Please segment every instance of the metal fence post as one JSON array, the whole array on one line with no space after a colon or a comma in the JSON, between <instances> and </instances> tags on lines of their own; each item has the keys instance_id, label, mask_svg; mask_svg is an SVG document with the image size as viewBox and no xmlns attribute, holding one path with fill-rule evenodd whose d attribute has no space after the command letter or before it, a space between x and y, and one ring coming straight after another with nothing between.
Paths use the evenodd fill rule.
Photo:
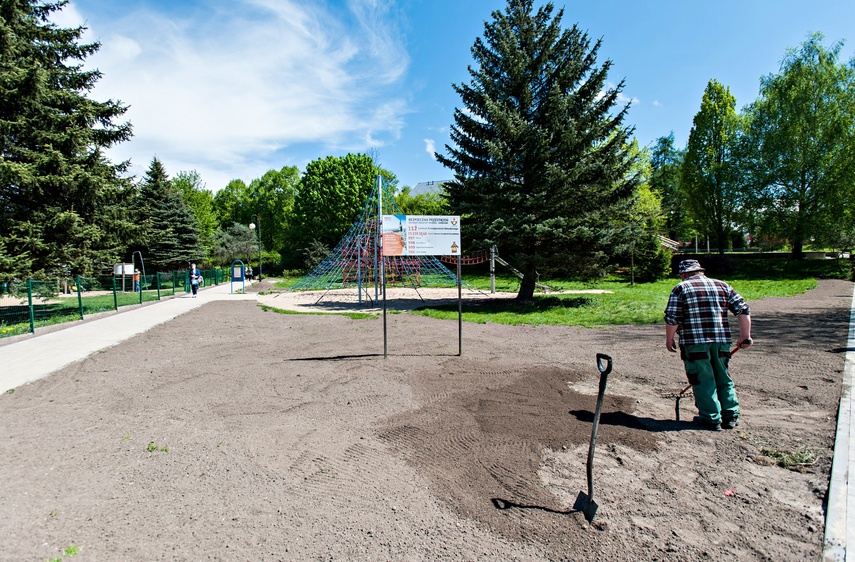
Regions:
<instances>
[{"instance_id":1,"label":"metal fence post","mask_svg":"<svg viewBox=\"0 0 855 562\"><path fill-rule=\"evenodd\" d=\"M112 278L112 286L114 301L114 307L117 312L119 307L118 304L117 297L116 282L116 278L114 275ZM123 289L124 287L124 278L123 280Z\"/></svg>"},{"instance_id":2,"label":"metal fence post","mask_svg":"<svg viewBox=\"0 0 855 562\"><path fill-rule=\"evenodd\" d=\"M28 277L27 282L28 304L29 314L30 332L34 334L34 311L32 299L32 279Z\"/></svg>"},{"instance_id":3,"label":"metal fence post","mask_svg":"<svg viewBox=\"0 0 855 562\"><path fill-rule=\"evenodd\" d=\"M159 281L160 277L160 273L156 271L155 276L155 282L157 293L157 301L161 300L160 287L160 283Z\"/></svg>"},{"instance_id":4,"label":"metal fence post","mask_svg":"<svg viewBox=\"0 0 855 562\"><path fill-rule=\"evenodd\" d=\"M78 302L80 317L82 321L84 317L84 312L82 300L82 294L81 279L80 275L76 275L75 278L77 289Z\"/></svg>"},{"instance_id":5,"label":"metal fence post","mask_svg":"<svg viewBox=\"0 0 855 562\"><path fill-rule=\"evenodd\" d=\"M176 278L176 273L174 269L172 272L172 295L175 296L177 279Z\"/></svg>"},{"instance_id":6,"label":"metal fence post","mask_svg":"<svg viewBox=\"0 0 855 562\"><path fill-rule=\"evenodd\" d=\"M141 281L139 289L139 304L141 305L143 302L143 280L141 277ZM136 289L136 285L134 288Z\"/></svg>"}]
</instances>

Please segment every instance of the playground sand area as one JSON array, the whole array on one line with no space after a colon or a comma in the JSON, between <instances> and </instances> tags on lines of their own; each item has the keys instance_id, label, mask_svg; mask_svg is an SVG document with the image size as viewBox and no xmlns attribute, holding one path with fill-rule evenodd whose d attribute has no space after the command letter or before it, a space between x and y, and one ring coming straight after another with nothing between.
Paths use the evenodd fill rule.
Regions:
<instances>
[{"instance_id":1,"label":"playground sand area","mask_svg":"<svg viewBox=\"0 0 855 562\"><path fill-rule=\"evenodd\" d=\"M382 289L372 286L363 288L361 296L357 289L334 289L326 291L270 291L268 286L254 284L247 291L258 293L258 301L264 305L291 311L302 312L348 313L361 312L376 314L383 313L384 297ZM453 305L460 301L469 304L499 299L504 300L516 298L516 293L502 292L492 292L470 288L435 288L423 287L417 288L387 287L385 293L385 304L387 311L412 311L424 306ZM610 291L596 290L573 290L571 291L550 291L549 295L605 293Z\"/></svg>"},{"instance_id":2,"label":"playground sand area","mask_svg":"<svg viewBox=\"0 0 855 562\"><path fill-rule=\"evenodd\" d=\"M675 394L686 385L679 359L665 350L663 324L592 329L464 323L462 356L458 356L458 324L402 312L387 316L388 356L384 358L381 318L353 319L342 315L278 314L249 301L213 301L172 321L0 397L0 506L1 560L47 560L75 545L76 560L815 560L821 558L824 512L847 336L852 283L825 279L806 295L751 302L756 346L733 356L731 367L743 409L742 425L728 432L701 431L690 421L696 411L690 400L682 400L681 421L675 421ZM595 354L608 353L615 361L606 392L593 468L596 517L590 522L572 507L580 491L587 491L586 464L598 383ZM290 296L263 295L284 310Z\"/></svg>"}]
</instances>

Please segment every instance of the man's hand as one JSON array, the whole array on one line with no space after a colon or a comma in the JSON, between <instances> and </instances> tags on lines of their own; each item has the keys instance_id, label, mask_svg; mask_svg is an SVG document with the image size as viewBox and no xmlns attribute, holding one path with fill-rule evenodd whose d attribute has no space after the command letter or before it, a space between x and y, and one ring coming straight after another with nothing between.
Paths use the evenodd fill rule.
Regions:
<instances>
[{"instance_id":1,"label":"man's hand","mask_svg":"<svg viewBox=\"0 0 855 562\"><path fill-rule=\"evenodd\" d=\"M737 347L740 349L746 349L752 346L753 345L753 341L751 337L748 337L741 340L737 343Z\"/></svg>"},{"instance_id":2,"label":"man's hand","mask_svg":"<svg viewBox=\"0 0 855 562\"><path fill-rule=\"evenodd\" d=\"M666 347L669 352L676 352L677 348L676 346L675 339L672 335L671 337L666 338Z\"/></svg>"},{"instance_id":3,"label":"man's hand","mask_svg":"<svg viewBox=\"0 0 855 562\"><path fill-rule=\"evenodd\" d=\"M677 325L666 324L666 347L669 352L676 352L677 348L675 341L675 337L677 332Z\"/></svg>"}]
</instances>

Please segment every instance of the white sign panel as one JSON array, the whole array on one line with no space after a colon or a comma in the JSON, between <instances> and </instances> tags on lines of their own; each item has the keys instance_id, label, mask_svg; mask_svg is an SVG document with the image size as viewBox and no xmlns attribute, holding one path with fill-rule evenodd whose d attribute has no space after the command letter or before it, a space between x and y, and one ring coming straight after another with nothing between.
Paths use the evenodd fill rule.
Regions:
<instances>
[{"instance_id":1,"label":"white sign panel","mask_svg":"<svg viewBox=\"0 0 855 562\"><path fill-rule=\"evenodd\" d=\"M460 216L412 215L384 215L382 224L383 246L383 256L445 255L461 255L460 228Z\"/></svg>"}]
</instances>

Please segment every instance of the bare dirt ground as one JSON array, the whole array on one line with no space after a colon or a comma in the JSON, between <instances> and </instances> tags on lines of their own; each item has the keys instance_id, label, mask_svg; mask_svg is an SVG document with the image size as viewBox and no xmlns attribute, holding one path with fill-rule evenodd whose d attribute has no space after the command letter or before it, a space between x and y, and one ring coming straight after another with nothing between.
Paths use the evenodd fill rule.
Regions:
<instances>
[{"instance_id":1,"label":"bare dirt ground","mask_svg":"<svg viewBox=\"0 0 855 562\"><path fill-rule=\"evenodd\" d=\"M817 290L792 298L771 298L751 303L756 346L733 357L731 367L744 412L740 428L718 433L698 430L690 421L696 410L689 399L682 402L683 421L675 422L674 399L662 397L685 386L680 360L665 351L663 324L592 329L464 324L462 356L457 356L457 324L404 313L388 315L388 357L383 357L382 320L266 312L254 302L213 302L146 333L0 397L0 560L41 561L58 556L73 543L79 550L76 560L819 560L827 491L853 284L842 281L821 281ZM595 498L600 508L591 524L572 507L578 493L586 489L586 462L599 376L594 357L599 351L613 357L594 463ZM762 448L815 452L818 461L795 472L776 465L760 452ZM288 309L299 305L271 295L272 304Z\"/></svg>"}]
</instances>

